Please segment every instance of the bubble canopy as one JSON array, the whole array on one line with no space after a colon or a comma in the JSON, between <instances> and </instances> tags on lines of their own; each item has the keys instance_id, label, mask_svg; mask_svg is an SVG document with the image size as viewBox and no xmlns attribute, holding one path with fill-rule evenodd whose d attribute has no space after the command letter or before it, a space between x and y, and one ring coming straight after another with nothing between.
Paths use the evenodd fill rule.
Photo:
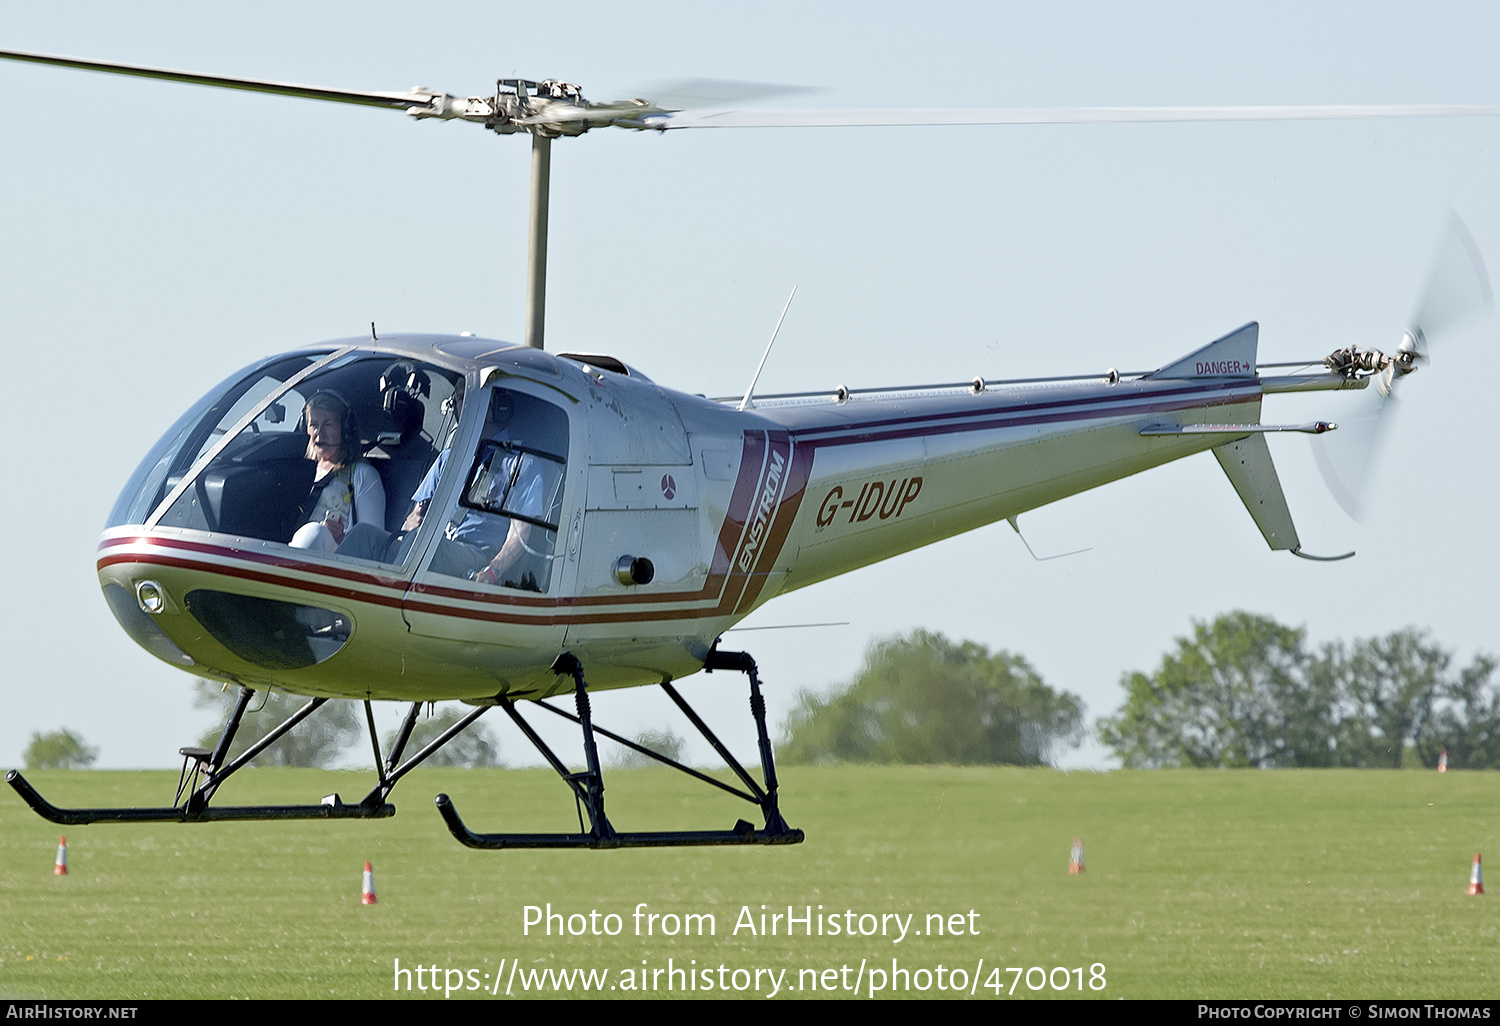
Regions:
<instances>
[{"instance_id":1,"label":"bubble canopy","mask_svg":"<svg viewBox=\"0 0 1500 1026\"><path fill-rule=\"evenodd\" d=\"M165 484L169 476L183 474L190 468L212 434L241 396L267 373L274 375L279 364L293 362L305 368L326 353L305 353L291 359L285 356L268 358L248 366L217 385L178 418L147 454L130 477L106 520L105 528L144 524L165 496Z\"/></svg>"},{"instance_id":2,"label":"bubble canopy","mask_svg":"<svg viewBox=\"0 0 1500 1026\"><path fill-rule=\"evenodd\" d=\"M136 469L110 514L105 530L139 526L150 532L199 532L216 536L215 544L288 546L306 557L402 564L425 548L438 529L418 530L423 521L444 525L429 570L487 586L546 593L551 583L570 438L569 414L552 400L510 387L479 387L480 356L526 362L530 352L477 339L403 339L392 344L329 344L262 360L225 380L177 420ZM463 452L454 451L466 387L477 397L465 431Z\"/></svg>"}]
</instances>

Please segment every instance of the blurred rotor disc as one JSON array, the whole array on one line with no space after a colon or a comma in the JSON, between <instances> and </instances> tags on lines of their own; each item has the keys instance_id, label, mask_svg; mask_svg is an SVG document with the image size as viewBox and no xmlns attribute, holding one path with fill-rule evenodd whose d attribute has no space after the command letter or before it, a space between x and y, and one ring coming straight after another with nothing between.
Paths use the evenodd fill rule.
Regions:
<instances>
[{"instance_id":1,"label":"blurred rotor disc","mask_svg":"<svg viewBox=\"0 0 1500 1026\"><path fill-rule=\"evenodd\" d=\"M1339 418L1339 430L1313 441L1315 459L1333 497L1350 517L1362 521L1368 512L1368 502L1381 460L1381 454L1398 406L1395 393L1405 375L1392 366L1374 375L1349 412ZM1488 273L1474 237L1456 214L1451 213L1430 264L1429 272L1402 344L1424 359L1436 336L1439 340L1464 321L1491 308L1492 294Z\"/></svg>"}]
</instances>

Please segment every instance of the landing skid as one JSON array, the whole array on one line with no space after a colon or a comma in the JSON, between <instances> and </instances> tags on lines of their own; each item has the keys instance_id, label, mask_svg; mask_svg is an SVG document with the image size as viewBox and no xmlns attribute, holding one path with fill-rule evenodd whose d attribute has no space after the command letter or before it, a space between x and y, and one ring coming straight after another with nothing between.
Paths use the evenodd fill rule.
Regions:
<instances>
[{"instance_id":1,"label":"landing skid","mask_svg":"<svg viewBox=\"0 0 1500 1026\"><path fill-rule=\"evenodd\" d=\"M434 753L487 710L481 707L473 711L404 763L397 764L414 727L421 703L413 703L396 737L389 756L382 761L370 702L364 704L379 783L358 804L345 804L337 793L324 797L318 805L211 806L210 801L223 782L323 705L328 699L312 699L232 761L224 761L255 691L243 686L214 750L190 747L179 749L184 761L173 806L72 809L59 808L44 799L17 770L9 771L4 778L33 810L51 822L66 825L102 823L177 822L181 823L250 820L369 819L387 818L395 814L395 806L386 800L399 779Z\"/></svg>"},{"instance_id":2,"label":"landing skid","mask_svg":"<svg viewBox=\"0 0 1500 1026\"><path fill-rule=\"evenodd\" d=\"M394 815L395 807L389 803L371 808L359 805L348 805L335 801L319 805L243 806L210 807L193 814L178 806L76 809L59 808L46 801L17 770L7 772L5 779L36 813L52 822L64 825L78 825L107 822L197 822L243 820L279 820L384 818Z\"/></svg>"},{"instance_id":3,"label":"landing skid","mask_svg":"<svg viewBox=\"0 0 1500 1026\"><path fill-rule=\"evenodd\" d=\"M750 681L750 706L756 723L765 786L756 782L669 683L660 685L716 750L748 790L733 787L593 724L582 665L570 654L563 654L553 666L554 673L573 677L576 715L539 701L540 707L581 725L587 770L572 774L506 698L499 704L573 791L579 816L579 833L475 833L465 825L448 795L439 793L434 802L452 834L461 844L478 849L595 848L666 847L801 843L805 833L787 826L780 813L773 756L765 721L765 707L755 663L747 653L721 652L715 647L705 662L705 671L733 670L745 673ZM760 807L766 826L758 830L743 818L726 831L618 832L605 814L603 781L595 738L596 733Z\"/></svg>"},{"instance_id":4,"label":"landing skid","mask_svg":"<svg viewBox=\"0 0 1500 1026\"><path fill-rule=\"evenodd\" d=\"M570 654L559 656L553 672L573 677L577 715L543 702L536 703L543 709L581 725L587 769L573 774L542 740L509 699L499 698L498 704L574 792L579 821L579 833L477 833L466 827L448 795L437 795L436 806L453 836L468 847L480 849L529 848L605 848L796 844L804 840L803 831L788 827L779 810L777 781L756 665L748 654L712 649L705 663L705 671L730 670L747 674L764 784L756 782L669 682L659 685L727 763L744 787L735 787L593 724L582 664ZM4 779L38 815L57 824L173 822L182 823L253 820L376 819L394 816L395 806L386 801L398 781L489 710L487 706L473 710L406 761L400 761L423 703L412 703L387 756L382 758L370 701L363 702L379 782L358 804L347 804L335 793L315 805L212 806L210 802L221 784L324 704L328 699L312 699L230 762L225 759L255 691L243 686L214 749L182 748L183 765L173 806L64 809L48 802L17 770L8 771ZM728 831L619 832L605 814L603 777L594 736L600 735L755 805L765 821L761 829L740 818Z\"/></svg>"}]
</instances>

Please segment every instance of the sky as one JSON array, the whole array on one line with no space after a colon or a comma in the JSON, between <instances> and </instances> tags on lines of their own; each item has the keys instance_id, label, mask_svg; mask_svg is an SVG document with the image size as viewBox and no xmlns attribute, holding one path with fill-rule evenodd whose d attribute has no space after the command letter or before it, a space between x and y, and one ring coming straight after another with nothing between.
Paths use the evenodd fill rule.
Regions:
<instances>
[{"instance_id":1,"label":"sky","mask_svg":"<svg viewBox=\"0 0 1500 1026\"><path fill-rule=\"evenodd\" d=\"M1154 369L1253 319L1261 323L1261 360L1313 359L1344 345L1396 347L1445 218L1455 210L1500 268L1500 119L1431 121L603 132L554 144L547 347L613 353L669 387L711 395L742 393L793 284L798 288L758 392ZM115 624L99 594L93 550L111 503L141 456L184 408L232 371L264 355L369 330L459 332L519 341L523 331L528 142L460 123L416 122L395 112L7 64L0 185L0 345L19 384L0 407L13 509L0 553L9 575L0 622L6 657L0 762L18 765L30 732L70 728L98 747L100 767L168 766L213 720L193 707L191 679L140 651ZM532 5L77 3L6 3L0 47L333 87L485 94L497 77L566 78L595 100L641 95L652 82L708 77L806 87L779 105L829 107L1444 103L1500 104L1500 8L1484 3L933 3L631 4L571 3L538 18ZM1216 463L1207 453L1028 513L1020 522L1037 553L1090 550L1037 563L1003 522L772 601L746 627L848 620L848 626L731 634L759 660L775 724L804 689L825 690L853 675L871 639L920 627L1024 655L1051 685L1081 696L1091 721L1120 705L1122 673L1151 669L1196 620L1242 608L1306 628L1313 643L1424 626L1461 661L1500 647L1496 624L1494 389L1495 320L1484 318L1449 336L1405 389L1364 523L1351 521L1330 498L1303 436L1273 437L1271 448L1306 550L1359 553L1342 564L1311 564L1269 551ZM753 743L740 680L718 673L685 681L684 691L750 757ZM647 688L596 699L597 721L625 733L668 724L667 703ZM1340 419L1347 395L1268 398L1265 420ZM1069 768L1114 766L1108 751L1091 742L1061 759ZM507 726L503 758L531 761Z\"/></svg>"}]
</instances>

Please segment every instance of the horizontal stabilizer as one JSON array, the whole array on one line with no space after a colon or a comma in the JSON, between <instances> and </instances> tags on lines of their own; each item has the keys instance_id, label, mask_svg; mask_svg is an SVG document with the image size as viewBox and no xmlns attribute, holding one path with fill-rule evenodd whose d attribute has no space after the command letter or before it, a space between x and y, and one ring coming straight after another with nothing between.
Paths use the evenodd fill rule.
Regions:
<instances>
[{"instance_id":1,"label":"horizontal stabilizer","mask_svg":"<svg viewBox=\"0 0 1500 1026\"><path fill-rule=\"evenodd\" d=\"M1164 367L1144 376L1149 379L1168 379L1246 377L1254 377L1258 344L1258 323L1251 322L1192 353Z\"/></svg>"},{"instance_id":2,"label":"horizontal stabilizer","mask_svg":"<svg viewBox=\"0 0 1500 1026\"><path fill-rule=\"evenodd\" d=\"M1333 422L1316 421L1296 425L1232 424L1154 424L1140 429L1139 434L1143 436L1198 434L1217 434L1232 435L1292 432L1321 434L1338 428Z\"/></svg>"}]
</instances>

